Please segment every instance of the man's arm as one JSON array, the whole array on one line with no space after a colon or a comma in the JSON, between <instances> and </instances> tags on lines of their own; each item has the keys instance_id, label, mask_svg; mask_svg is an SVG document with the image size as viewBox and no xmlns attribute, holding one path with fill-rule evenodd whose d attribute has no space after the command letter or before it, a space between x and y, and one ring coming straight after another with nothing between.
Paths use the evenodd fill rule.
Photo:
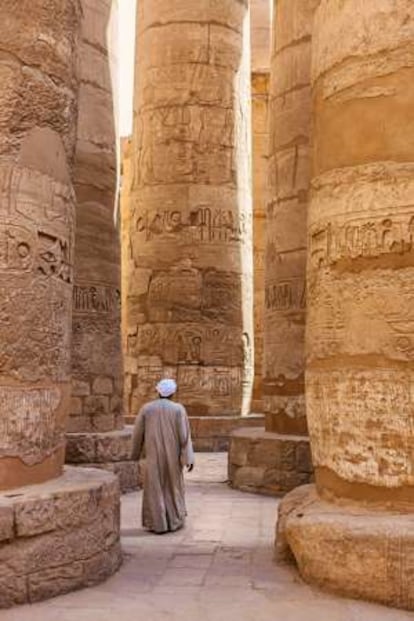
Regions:
<instances>
[{"instance_id":1,"label":"man's arm","mask_svg":"<svg viewBox=\"0 0 414 621\"><path fill-rule=\"evenodd\" d=\"M194 453L192 443L190 426L188 417L186 411L184 407L180 405L179 422L179 429L181 464L187 466L188 472L192 471L194 467Z\"/></svg>"},{"instance_id":2,"label":"man's arm","mask_svg":"<svg viewBox=\"0 0 414 621\"><path fill-rule=\"evenodd\" d=\"M131 456L132 460L137 461L140 459L142 452L144 444L145 430L145 421L143 409L141 409L135 421L132 440L132 452Z\"/></svg>"}]
</instances>

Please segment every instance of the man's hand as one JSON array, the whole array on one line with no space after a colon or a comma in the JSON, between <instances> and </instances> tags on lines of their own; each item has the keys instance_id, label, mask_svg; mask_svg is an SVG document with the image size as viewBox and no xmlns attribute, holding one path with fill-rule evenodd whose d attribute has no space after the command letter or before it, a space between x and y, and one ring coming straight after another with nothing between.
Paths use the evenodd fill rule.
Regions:
<instances>
[{"instance_id":1,"label":"man's hand","mask_svg":"<svg viewBox=\"0 0 414 621\"><path fill-rule=\"evenodd\" d=\"M188 465L187 466L187 470L188 474L190 471L191 473L194 468L194 464L190 464Z\"/></svg>"}]
</instances>

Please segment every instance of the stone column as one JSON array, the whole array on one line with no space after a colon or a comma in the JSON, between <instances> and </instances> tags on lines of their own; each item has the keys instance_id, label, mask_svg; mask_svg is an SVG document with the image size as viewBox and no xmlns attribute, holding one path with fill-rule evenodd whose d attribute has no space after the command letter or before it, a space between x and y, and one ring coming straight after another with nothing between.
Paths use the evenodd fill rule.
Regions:
<instances>
[{"instance_id":1,"label":"stone column","mask_svg":"<svg viewBox=\"0 0 414 621\"><path fill-rule=\"evenodd\" d=\"M304 378L306 240L306 229L310 174L310 122L311 100L310 76L311 64L311 41L314 12L319 0L277 0L274 11L269 110L269 197L266 226L264 325L264 353L263 402L266 419L265 430L238 431L234 434L229 459L229 477L235 487L271 494L282 494L310 480L312 469L305 410Z\"/></svg>"},{"instance_id":2,"label":"stone column","mask_svg":"<svg viewBox=\"0 0 414 621\"><path fill-rule=\"evenodd\" d=\"M113 475L64 468L65 432L70 400L70 357L75 199L72 183L72 171L77 109L77 82L76 61L80 8L77 0L24 0L18 3L7 0L0 7L0 35L2 51L0 62L0 340L0 402L1 406L0 457L0 561L2 568L0 583L0 607L37 600L98 581L115 570L120 561L119 536L119 489Z\"/></svg>"},{"instance_id":3,"label":"stone column","mask_svg":"<svg viewBox=\"0 0 414 621\"><path fill-rule=\"evenodd\" d=\"M254 274L254 349L255 355L252 412L262 412L263 338L265 232L267 192L268 182L267 168L268 144L268 106L270 63L270 37L271 33L270 22L271 4L270 0L252 0L250 5L251 15L251 78L252 100L252 125L253 213L253 252Z\"/></svg>"},{"instance_id":4,"label":"stone column","mask_svg":"<svg viewBox=\"0 0 414 621\"><path fill-rule=\"evenodd\" d=\"M73 300L72 375L72 390L71 413L68 426L66 461L73 464L91 465L114 471L118 474L123 492L138 486L138 464L129 460L131 449L131 428L124 428L123 413L123 377L121 339L120 260L120 235L116 226L115 206L117 187L116 136L113 85L116 81L116 67L110 57L109 38L112 22L116 20L116 2L105 0L81 0L82 12L80 53L79 57L80 67L79 110L75 160L74 183L77 201L75 269L75 280Z\"/></svg>"},{"instance_id":5,"label":"stone column","mask_svg":"<svg viewBox=\"0 0 414 621\"><path fill-rule=\"evenodd\" d=\"M237 424L241 416L249 413L253 377L252 240L252 209L250 161L250 114L249 25L247 0L227 0L221 2L182 0L143 0L138 3L136 113L132 150L133 174L130 191L130 241L128 266L126 387L130 414L134 415L142 404L155 396L154 386L162 375L177 377L179 389L177 398L185 404L193 421L193 430L199 448L218 448L226 444L227 431Z\"/></svg>"},{"instance_id":6,"label":"stone column","mask_svg":"<svg viewBox=\"0 0 414 621\"><path fill-rule=\"evenodd\" d=\"M317 14L313 52L314 140L313 192L309 217L308 278L307 388L308 417L317 486L298 490L288 516L282 506L281 546L288 542L304 578L347 596L364 598L414 610L414 403L413 399L414 325L414 48L414 5L406 0L385 0L380 3L322 0Z\"/></svg>"}]
</instances>

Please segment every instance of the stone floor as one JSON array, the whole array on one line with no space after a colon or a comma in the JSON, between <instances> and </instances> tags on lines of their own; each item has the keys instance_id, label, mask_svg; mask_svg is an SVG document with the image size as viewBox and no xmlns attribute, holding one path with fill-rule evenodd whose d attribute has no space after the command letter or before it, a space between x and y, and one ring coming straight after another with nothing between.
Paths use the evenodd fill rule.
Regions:
<instances>
[{"instance_id":1,"label":"stone floor","mask_svg":"<svg viewBox=\"0 0 414 621\"><path fill-rule=\"evenodd\" d=\"M154 621L348 621L414 621L414 614L329 596L304 584L294 570L275 566L272 562L272 548L277 499L252 495L229 489L226 484L226 454L198 454L196 470L187 479L189 517L186 529L172 535L157 536L141 531L139 517L140 493L131 494L123 498L122 530L125 560L120 572L104 584L38 604L0 612L0 621L123 621L127 619Z\"/></svg>"}]
</instances>

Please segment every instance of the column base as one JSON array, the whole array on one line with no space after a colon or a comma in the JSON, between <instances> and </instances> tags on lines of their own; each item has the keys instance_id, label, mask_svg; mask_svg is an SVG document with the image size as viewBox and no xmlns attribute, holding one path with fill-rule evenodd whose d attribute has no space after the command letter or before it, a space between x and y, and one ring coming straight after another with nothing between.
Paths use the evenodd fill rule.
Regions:
<instances>
[{"instance_id":1,"label":"column base","mask_svg":"<svg viewBox=\"0 0 414 621\"><path fill-rule=\"evenodd\" d=\"M122 494L142 488L142 480L139 462L131 460L132 427L124 427L123 429L110 432L84 433L67 433L66 463L75 466L98 468L112 472L118 476Z\"/></svg>"},{"instance_id":2,"label":"column base","mask_svg":"<svg viewBox=\"0 0 414 621\"><path fill-rule=\"evenodd\" d=\"M243 491L276 496L283 495L300 485L307 483L312 479L313 473L309 439L305 436L284 435L266 431L262 428L242 428L232 433L228 461L228 472L230 484L233 488Z\"/></svg>"},{"instance_id":3,"label":"column base","mask_svg":"<svg viewBox=\"0 0 414 621\"><path fill-rule=\"evenodd\" d=\"M118 481L114 475L94 470L66 467L62 476L47 483L19 488L0 494L0 607L5 608L19 604L32 603L96 584L103 581L119 569L122 559L120 544L120 498Z\"/></svg>"},{"instance_id":4,"label":"column base","mask_svg":"<svg viewBox=\"0 0 414 621\"><path fill-rule=\"evenodd\" d=\"M264 423L264 416L260 414L252 414L248 416L202 416L198 417L192 416L189 417L191 427L194 449L198 452L224 452L229 450L231 434L237 429L248 427L256 427Z\"/></svg>"},{"instance_id":5,"label":"column base","mask_svg":"<svg viewBox=\"0 0 414 621\"><path fill-rule=\"evenodd\" d=\"M280 561L295 561L304 580L342 596L367 600L403 609L414 610L414 514L404 514L348 503L334 504L320 499L313 484L292 492L280 503L276 545L276 559Z\"/></svg>"}]
</instances>

